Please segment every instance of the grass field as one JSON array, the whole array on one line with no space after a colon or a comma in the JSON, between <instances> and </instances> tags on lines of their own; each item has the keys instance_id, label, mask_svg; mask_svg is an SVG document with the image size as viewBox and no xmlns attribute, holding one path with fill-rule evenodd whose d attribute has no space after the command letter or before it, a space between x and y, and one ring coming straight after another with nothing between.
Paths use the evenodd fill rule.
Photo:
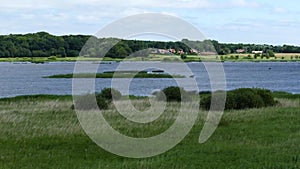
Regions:
<instances>
[{"instance_id":1,"label":"grass field","mask_svg":"<svg viewBox=\"0 0 300 169\"><path fill-rule=\"evenodd\" d=\"M275 57L268 57L264 56L264 57L259 56L256 58L255 59L254 54L231 54L222 56L218 56L219 59L226 61L241 61L245 62L248 61L252 61L256 62L257 61L266 62L270 61L275 62L283 62L300 61L300 53L275 53Z\"/></svg>"},{"instance_id":2,"label":"grass field","mask_svg":"<svg viewBox=\"0 0 300 169\"><path fill-rule=\"evenodd\" d=\"M300 168L300 149L299 145L300 139L300 102L299 97L284 97L288 95L279 93L281 105L275 107L225 112L222 120L212 137L205 144L198 144L198 139L207 112L199 111L199 118L188 136L174 148L163 154L145 159L133 159L120 157L107 152L92 142L82 129L77 119L76 114L71 108L73 99L69 96L31 96L0 100L0 169L25 168L29 169L52 168L92 168L105 168L109 169L116 168L184 168L188 169L197 168L270 168ZM104 112L112 125L125 134L137 136L141 135L146 136L158 133L168 128L172 122L170 116L176 116L168 109L159 120L143 129L130 128L127 123L120 123L119 116L113 109ZM132 101L138 105L147 103L142 98Z\"/></svg>"}]
</instances>

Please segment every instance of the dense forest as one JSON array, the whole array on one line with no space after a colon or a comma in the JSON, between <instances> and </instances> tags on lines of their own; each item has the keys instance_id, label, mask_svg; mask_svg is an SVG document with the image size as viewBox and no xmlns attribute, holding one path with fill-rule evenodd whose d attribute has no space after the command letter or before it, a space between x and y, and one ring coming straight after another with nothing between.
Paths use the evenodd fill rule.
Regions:
<instances>
[{"instance_id":1,"label":"dense forest","mask_svg":"<svg viewBox=\"0 0 300 169\"><path fill-rule=\"evenodd\" d=\"M177 53L194 54L204 52L216 52L221 55L236 53L250 53L253 51L261 51L266 52L271 51L277 53L300 53L300 47L296 46L285 45L281 46L249 44L230 44L220 43L214 40L196 41L191 41L184 39L179 42L166 42L152 41L130 40L121 40L112 38L100 39L93 36L82 35L55 36L45 32L39 32L37 33L21 35L13 34L0 36L0 57L47 57L51 56L64 57L74 57L79 56L79 54L91 57L106 56L113 58L123 58L131 54L139 56L147 56L151 51L146 49L161 49L170 51L172 49L172 53ZM88 40L88 45L84 46Z\"/></svg>"}]
</instances>

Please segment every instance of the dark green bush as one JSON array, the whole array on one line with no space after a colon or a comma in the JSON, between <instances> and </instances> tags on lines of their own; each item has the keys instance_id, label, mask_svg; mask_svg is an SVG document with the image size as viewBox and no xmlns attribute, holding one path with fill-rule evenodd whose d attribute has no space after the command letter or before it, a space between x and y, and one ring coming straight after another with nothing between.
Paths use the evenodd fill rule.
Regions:
<instances>
[{"instance_id":1,"label":"dark green bush","mask_svg":"<svg viewBox=\"0 0 300 169\"><path fill-rule=\"evenodd\" d=\"M224 102L226 98L224 91L216 91L218 92L210 93L205 93L203 96L200 92L200 96L202 96L200 99L200 106L205 109L208 110L220 111L224 110ZM214 94L214 97L212 97L212 94ZM211 104L212 103L214 104Z\"/></svg>"},{"instance_id":2,"label":"dark green bush","mask_svg":"<svg viewBox=\"0 0 300 169\"><path fill-rule=\"evenodd\" d=\"M188 93L182 88L174 86L170 86L172 87L168 87L157 93L156 96L157 100L162 101L166 99L167 102L170 102L175 101L173 102L189 101L190 99L190 97Z\"/></svg>"},{"instance_id":3,"label":"dark green bush","mask_svg":"<svg viewBox=\"0 0 300 169\"><path fill-rule=\"evenodd\" d=\"M99 109L102 110L108 109L109 105L109 103L110 101L105 99L102 94L96 94L96 98L97 104Z\"/></svg>"},{"instance_id":4,"label":"dark green bush","mask_svg":"<svg viewBox=\"0 0 300 169\"><path fill-rule=\"evenodd\" d=\"M261 96L257 94L255 90L254 89L246 88L240 88L242 89L237 89L233 91L234 97L236 103L236 107L234 108L229 108L232 109L242 109L253 108L257 108L264 107L264 102Z\"/></svg>"},{"instance_id":5,"label":"dark green bush","mask_svg":"<svg viewBox=\"0 0 300 169\"><path fill-rule=\"evenodd\" d=\"M237 109L258 108L264 107L271 106L275 105L276 103L273 96L272 97L272 92L269 90L261 89L241 88L242 89L238 89L231 91L227 92L226 100L224 110ZM222 95L219 95L215 93L215 98L212 103L212 99L212 95L211 94L201 98L201 102L200 103L201 107L207 110L211 109L211 104L214 103L218 110L221 110L223 101L221 100L223 99ZM216 105L220 104L219 107Z\"/></svg>"},{"instance_id":6,"label":"dark green bush","mask_svg":"<svg viewBox=\"0 0 300 169\"><path fill-rule=\"evenodd\" d=\"M271 91L266 89L262 89L256 88L258 89L254 89L258 95L260 95L264 102L264 105L265 107L270 106L274 106L276 103L276 101L275 101Z\"/></svg>"},{"instance_id":7,"label":"dark green bush","mask_svg":"<svg viewBox=\"0 0 300 169\"><path fill-rule=\"evenodd\" d=\"M238 108L237 107L237 103L235 97L236 96L232 93L230 92L228 93L227 93L225 106L225 110L234 109Z\"/></svg>"},{"instance_id":8,"label":"dark green bush","mask_svg":"<svg viewBox=\"0 0 300 169\"><path fill-rule=\"evenodd\" d=\"M103 98L110 102L113 100L120 100L122 96L120 92L118 90L111 88L106 88L102 90L100 94Z\"/></svg>"}]
</instances>

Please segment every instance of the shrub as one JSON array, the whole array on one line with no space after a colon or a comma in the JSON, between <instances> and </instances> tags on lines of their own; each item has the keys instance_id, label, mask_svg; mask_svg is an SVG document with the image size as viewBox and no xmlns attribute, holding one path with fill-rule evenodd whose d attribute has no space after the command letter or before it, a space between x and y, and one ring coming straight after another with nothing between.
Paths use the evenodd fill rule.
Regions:
<instances>
[{"instance_id":1,"label":"shrub","mask_svg":"<svg viewBox=\"0 0 300 169\"><path fill-rule=\"evenodd\" d=\"M180 56L182 60L186 59L187 57L187 55L185 54L181 54Z\"/></svg>"},{"instance_id":2,"label":"shrub","mask_svg":"<svg viewBox=\"0 0 300 169\"><path fill-rule=\"evenodd\" d=\"M190 99L190 98L187 92L182 88L174 86L172 86L164 89L156 94L156 99L160 101L162 101L166 99L167 102L169 102L176 101L174 102L189 101Z\"/></svg>"},{"instance_id":3,"label":"shrub","mask_svg":"<svg viewBox=\"0 0 300 169\"><path fill-rule=\"evenodd\" d=\"M259 53L255 53L254 56L255 59L261 56L260 55Z\"/></svg>"},{"instance_id":4,"label":"shrub","mask_svg":"<svg viewBox=\"0 0 300 169\"><path fill-rule=\"evenodd\" d=\"M231 91L227 92L226 100L225 105L225 110L236 109L237 109L258 108L270 106L274 106L276 103L272 94L270 90L260 89L240 88L242 89L238 89ZM209 110L211 105L212 99L212 95L210 94L202 98L200 103L201 107L207 110ZM219 95L220 97L215 92L215 97L213 101L214 104L221 104L220 100L221 98L223 99L222 95ZM219 110L223 107L214 106Z\"/></svg>"},{"instance_id":5,"label":"shrub","mask_svg":"<svg viewBox=\"0 0 300 169\"><path fill-rule=\"evenodd\" d=\"M105 99L110 102L113 100L120 100L122 96L121 94L118 90L111 88L105 88L101 91L100 95Z\"/></svg>"},{"instance_id":6,"label":"shrub","mask_svg":"<svg viewBox=\"0 0 300 169\"><path fill-rule=\"evenodd\" d=\"M108 109L109 105L109 103L110 101L105 99L101 94L96 94L96 99L98 107L100 110L103 109Z\"/></svg>"},{"instance_id":7,"label":"shrub","mask_svg":"<svg viewBox=\"0 0 300 169\"><path fill-rule=\"evenodd\" d=\"M255 108L259 108L264 106L264 102L260 95L259 95L252 89L246 88L242 88L240 89L239 89L232 91L234 95L234 98L236 102L236 107L231 109L240 109Z\"/></svg>"},{"instance_id":8,"label":"shrub","mask_svg":"<svg viewBox=\"0 0 300 169\"><path fill-rule=\"evenodd\" d=\"M265 107L270 106L274 106L276 103L273 96L271 91L266 89L262 89L256 88L257 89L253 89L259 96L260 94L260 96L263 100L264 101L264 105Z\"/></svg>"},{"instance_id":9,"label":"shrub","mask_svg":"<svg viewBox=\"0 0 300 169\"><path fill-rule=\"evenodd\" d=\"M228 92L226 98L225 106L225 110L236 109L237 109L237 103L235 97L235 96L232 92Z\"/></svg>"},{"instance_id":10,"label":"shrub","mask_svg":"<svg viewBox=\"0 0 300 169\"><path fill-rule=\"evenodd\" d=\"M209 110L209 109L216 111L221 111L225 109L235 109L236 107L236 103L233 94L228 92L226 98L225 107L223 107L224 101L224 93L219 92L215 92L213 98L211 94L207 95L207 94L203 96L200 100L200 107L205 108L203 109ZM214 104L213 107L212 107L211 107L212 103Z\"/></svg>"}]
</instances>

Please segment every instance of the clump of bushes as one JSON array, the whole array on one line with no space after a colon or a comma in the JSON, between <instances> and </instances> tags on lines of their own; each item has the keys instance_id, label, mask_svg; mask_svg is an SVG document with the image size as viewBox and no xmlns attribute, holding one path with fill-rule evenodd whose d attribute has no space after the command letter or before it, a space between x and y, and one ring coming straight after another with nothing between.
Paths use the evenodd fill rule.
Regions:
<instances>
[{"instance_id":1,"label":"clump of bushes","mask_svg":"<svg viewBox=\"0 0 300 169\"><path fill-rule=\"evenodd\" d=\"M171 86L166 88L161 91L155 93L156 97L156 98L158 101L162 101L166 100L168 102L179 102L183 101L184 102L189 101L191 100L190 96L187 91L186 92L183 88L175 86Z\"/></svg>"},{"instance_id":2,"label":"clump of bushes","mask_svg":"<svg viewBox=\"0 0 300 169\"><path fill-rule=\"evenodd\" d=\"M121 99L122 95L121 94L118 90L111 88L105 88L100 93L81 95L83 96L77 96L76 101L75 99L76 108L80 109L81 110L90 110L99 108L101 110L105 110L109 108L109 104L113 101L111 100L117 100ZM95 105L94 99L96 99L96 103ZM74 109L74 105L73 104L72 109Z\"/></svg>"},{"instance_id":3,"label":"clump of bushes","mask_svg":"<svg viewBox=\"0 0 300 169\"><path fill-rule=\"evenodd\" d=\"M105 99L111 102L113 100L120 100L122 96L122 95L118 90L111 88L105 88L101 91L100 95Z\"/></svg>"},{"instance_id":4,"label":"clump of bushes","mask_svg":"<svg viewBox=\"0 0 300 169\"><path fill-rule=\"evenodd\" d=\"M227 95L225 105L225 110L236 109L261 108L262 107L274 106L276 103L273 96L272 97L272 93L270 90L254 88L240 88L242 89L238 89L227 92ZM200 103L201 107L207 110L209 110L211 105L211 103L218 104L220 101L220 104L224 101L220 99L221 97L221 93L218 97L218 93L215 93L215 97L213 99L215 100L212 100L212 95L207 95L201 99Z\"/></svg>"}]
</instances>

